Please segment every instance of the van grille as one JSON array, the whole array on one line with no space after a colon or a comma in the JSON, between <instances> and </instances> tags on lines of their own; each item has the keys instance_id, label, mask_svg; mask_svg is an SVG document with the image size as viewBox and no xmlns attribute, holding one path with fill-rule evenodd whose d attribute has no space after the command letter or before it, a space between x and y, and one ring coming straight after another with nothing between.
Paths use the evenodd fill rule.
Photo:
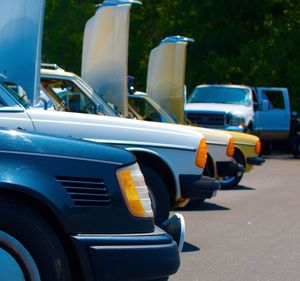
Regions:
<instances>
[{"instance_id":1,"label":"van grille","mask_svg":"<svg viewBox=\"0 0 300 281\"><path fill-rule=\"evenodd\" d=\"M103 179L85 178L72 177L56 176L56 180L61 184L68 193L74 202L75 206L100 207L105 207L111 205L111 199L106 186Z\"/></svg>"}]
</instances>

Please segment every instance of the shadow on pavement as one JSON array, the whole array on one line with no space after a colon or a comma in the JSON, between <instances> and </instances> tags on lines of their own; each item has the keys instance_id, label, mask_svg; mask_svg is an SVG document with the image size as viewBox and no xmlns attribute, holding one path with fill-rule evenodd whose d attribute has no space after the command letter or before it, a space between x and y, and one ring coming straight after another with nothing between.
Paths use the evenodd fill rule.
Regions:
<instances>
[{"instance_id":1,"label":"shadow on pavement","mask_svg":"<svg viewBox=\"0 0 300 281\"><path fill-rule=\"evenodd\" d=\"M189 252L193 252L200 251L200 248L187 242L184 242L184 246L183 247L182 252L186 253Z\"/></svg>"},{"instance_id":2,"label":"shadow on pavement","mask_svg":"<svg viewBox=\"0 0 300 281\"><path fill-rule=\"evenodd\" d=\"M237 185L237 186L230 188L224 188L220 189L223 191L227 191L228 189L228 191L241 190L256 190L256 188L249 187L241 185Z\"/></svg>"},{"instance_id":3,"label":"shadow on pavement","mask_svg":"<svg viewBox=\"0 0 300 281\"><path fill-rule=\"evenodd\" d=\"M229 208L212 203L210 203L206 202L197 204L196 202L193 202L193 204L191 204L183 208L178 208L175 210L184 211L219 211L230 210Z\"/></svg>"}]
</instances>

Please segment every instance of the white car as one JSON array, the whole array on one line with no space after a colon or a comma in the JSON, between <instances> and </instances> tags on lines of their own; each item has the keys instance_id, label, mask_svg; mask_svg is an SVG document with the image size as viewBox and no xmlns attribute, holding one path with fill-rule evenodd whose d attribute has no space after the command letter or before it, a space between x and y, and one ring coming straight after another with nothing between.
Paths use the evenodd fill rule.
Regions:
<instances>
[{"instance_id":1,"label":"white car","mask_svg":"<svg viewBox=\"0 0 300 281\"><path fill-rule=\"evenodd\" d=\"M140 99L133 100L139 103L139 107L133 108L134 104L130 107L131 98L137 97L137 95L128 95L128 88L130 92L130 86L127 79L128 58L130 5L124 2L105 2L97 8L95 13L87 22L85 27L82 54L82 64L81 73L82 79L88 83L94 90L86 92L86 96L92 96L101 95L107 101L117 106L119 111L125 116L129 112L129 116L148 121L161 121L165 116L168 120L167 114L163 114L159 107L149 96L143 95L139 95ZM173 51L174 44L169 44L167 49L164 48L164 52L156 56L156 60L149 59L147 84L157 89L158 94L162 100L172 100L172 103L177 110L182 107L182 111L181 115L183 115L183 94L181 94L182 98L182 105L180 105L180 98L174 98L173 92L180 92L180 84L184 79L185 45L180 41L180 50ZM237 164L232 161L233 151L234 145L230 135L223 132L219 132L210 130L202 130L197 128L204 136L209 148L208 163L205 170L206 173L213 177L235 176L239 173ZM169 87L167 93L173 95L169 99L160 88L164 88ZM42 69L42 82L46 83L44 73L47 75ZM143 107L143 116L138 116L138 114ZM190 39L181 37L186 44ZM174 123L171 118L167 123ZM149 76L149 68L153 71ZM57 70L57 77L61 74ZM165 67L157 67L162 64ZM228 145L232 148L228 150ZM168 46L164 43L163 47ZM68 110L74 110L69 107ZM145 102L146 98L149 103ZM141 99L145 97L145 101ZM54 92L51 88L50 91Z\"/></svg>"},{"instance_id":2,"label":"white car","mask_svg":"<svg viewBox=\"0 0 300 281\"><path fill-rule=\"evenodd\" d=\"M19 96L1 83L0 88L0 126L8 128L72 138L82 139L99 143L114 145L128 150L134 153L143 172L153 200L153 205L157 223L163 222L168 216L170 208L174 207L189 198L205 199L214 196L220 187L219 182L201 175L206 164L207 151L205 139L201 133L190 130L180 125L167 124L134 120L124 118L86 114L52 111L28 108L23 107L17 100Z\"/></svg>"}]
</instances>

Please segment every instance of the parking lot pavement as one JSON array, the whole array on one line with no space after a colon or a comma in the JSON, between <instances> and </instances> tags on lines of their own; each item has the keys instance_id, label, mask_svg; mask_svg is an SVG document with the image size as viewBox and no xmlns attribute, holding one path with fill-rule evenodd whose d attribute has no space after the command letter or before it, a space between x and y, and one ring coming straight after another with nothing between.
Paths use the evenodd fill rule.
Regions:
<instances>
[{"instance_id":1,"label":"parking lot pavement","mask_svg":"<svg viewBox=\"0 0 300 281\"><path fill-rule=\"evenodd\" d=\"M179 211L184 215L186 222L186 241L181 258L181 266L179 272L169 279L173 281L186 280L233 281L237 280L248 281L295 281L300 280L300 222L299 218L300 210L300 159L295 159L288 155L275 155L267 157L266 163L246 174L238 187L230 190L221 190L216 197L195 208Z\"/></svg>"}]
</instances>

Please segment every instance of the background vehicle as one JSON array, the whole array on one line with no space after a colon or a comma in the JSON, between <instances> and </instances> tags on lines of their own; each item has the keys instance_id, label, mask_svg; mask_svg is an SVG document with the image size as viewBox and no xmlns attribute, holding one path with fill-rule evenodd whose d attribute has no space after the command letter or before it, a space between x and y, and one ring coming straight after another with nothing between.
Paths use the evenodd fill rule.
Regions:
<instances>
[{"instance_id":1,"label":"background vehicle","mask_svg":"<svg viewBox=\"0 0 300 281\"><path fill-rule=\"evenodd\" d=\"M96 142L116 145L134 152L144 173L154 201L155 220L160 224L168 217L170 208L183 201L185 202L192 197L209 198L214 196L220 185L212 179L205 178L201 176L206 163L207 152L205 140L202 134L188 130L184 130L178 126L151 124L145 122L105 116L37 110L32 108L24 108L12 97L15 92L1 85L0 92L3 105L0 109L0 122L3 127L15 129L19 128L28 131L66 137L84 139ZM38 75L26 76L27 64L22 64L22 56L27 58L23 60L34 66L34 73L40 70L40 64L42 19L37 21L33 15L29 20L26 16L27 9L20 9L19 18L24 21L26 28L16 31L12 37L9 46L0 48L0 57L4 57L13 51L20 56L18 61L19 71L7 72L7 76L0 76L3 81L10 82L21 81L25 78L32 79L31 83L36 85ZM10 23L12 15L1 9L3 16L0 21L4 25ZM0 69L10 69L9 64L15 62L3 59L0 63ZM42 9L31 9L36 12L35 16L39 19L43 13ZM36 93L40 93L38 86L33 93L32 104L37 98ZM64 95L67 102L69 88L63 87ZM36 53L31 51L31 46L37 46ZM28 20L33 25L32 29L28 28ZM84 107L89 110L87 103ZM23 18L21 11L25 14ZM179 157L181 162L177 163ZM36 4L32 1L32 5Z\"/></svg>"},{"instance_id":2,"label":"background vehicle","mask_svg":"<svg viewBox=\"0 0 300 281\"><path fill-rule=\"evenodd\" d=\"M156 110L159 110L159 106L151 110L152 106L147 107L147 112L142 113L137 104L132 104L127 107L128 90L116 89L114 81L122 81L127 84L127 60L128 36L124 36L124 33L129 34L129 22L119 21L118 14L127 12L127 17L129 17L129 9L124 10L120 7L115 5L112 7L105 5L98 7L95 15L86 23L83 47L82 66L82 75L91 85L95 90L94 94L98 92L98 96L101 92L112 104L117 98L119 107L122 100L126 100L126 103L120 106L132 114L127 115L140 119L150 121L158 121L160 117ZM206 165L205 173L212 176L236 175L239 171L239 167L232 160L233 148L233 140L230 140L230 136L221 132L204 131L198 130L204 134L209 145L208 165ZM101 43L108 32L110 35L110 41L105 41L104 45ZM177 73L173 74L180 77L181 69L176 68ZM137 118L136 112L145 115L143 118ZM120 68L120 72L116 70L116 64ZM116 45L120 46L117 50L113 49ZM160 114L169 118L167 115ZM232 146L232 149L226 146ZM231 154L225 152L232 152Z\"/></svg>"},{"instance_id":3,"label":"background vehicle","mask_svg":"<svg viewBox=\"0 0 300 281\"><path fill-rule=\"evenodd\" d=\"M153 99L144 94L138 93L129 96L130 103L139 101L141 108L145 107L155 109L159 115L165 110L163 116L170 115L169 122L174 122L174 120L183 120L180 122L186 122L191 125L194 125L190 121L184 118L184 110L185 76L186 48L189 41L185 37L179 36L172 36L166 38L160 42L159 46L151 50L148 67L147 88L148 93ZM232 134L231 131L227 131L235 140L235 151L233 156L236 161L241 166L248 171L252 168L252 165L260 165L265 162L260 156L260 141L258 137L248 136L247 134L237 133ZM239 183L243 176L243 172L233 176L228 176L222 179L222 186L227 188L232 187ZM199 127L198 130L201 130L206 137L207 133L203 127ZM158 101L159 105L153 101L155 97ZM166 118L161 117L161 120L168 120ZM213 134L214 130L209 133ZM160 107L159 111L156 109ZM179 61L180 63L175 63Z\"/></svg>"},{"instance_id":4,"label":"background vehicle","mask_svg":"<svg viewBox=\"0 0 300 281\"><path fill-rule=\"evenodd\" d=\"M0 257L1 268L0 275L1 280L116 280L166 280L170 274L175 273L179 266L179 255L176 243L162 230L154 226L152 209L148 191L141 172L133 155L121 149L80 141L30 134L19 131L7 130L0 130L0 165L1 169L0 180ZM138 267L133 270L132 263Z\"/></svg>"},{"instance_id":5,"label":"background vehicle","mask_svg":"<svg viewBox=\"0 0 300 281\"><path fill-rule=\"evenodd\" d=\"M194 124L208 127L256 133L262 140L276 140L287 139L289 134L291 113L290 108L288 90L285 88L258 88L236 85L201 85L196 87L187 101L185 108L186 115Z\"/></svg>"},{"instance_id":6,"label":"background vehicle","mask_svg":"<svg viewBox=\"0 0 300 281\"><path fill-rule=\"evenodd\" d=\"M196 87L185 106L185 112L193 124L214 128L222 128L228 130L244 131L259 136L262 141L263 153L270 154L274 146L278 151L294 152L293 144L296 137L293 127L295 127L293 115L298 113L290 111L290 104L288 91L286 88L264 87L252 87L237 85L224 85L201 85Z\"/></svg>"},{"instance_id":7,"label":"background vehicle","mask_svg":"<svg viewBox=\"0 0 300 281\"><path fill-rule=\"evenodd\" d=\"M25 130L33 132L88 140L98 143L110 144L124 148L134 153L137 158L145 177L155 203L154 208L156 222L160 224L167 219L171 208L192 198L210 198L215 195L220 186L216 181L201 175L206 164L207 154L206 144L202 134L183 128L179 125L162 124L108 116L101 116L86 114L40 110L29 108L25 109L13 98L14 92L0 84L0 98L3 102L0 108L0 122L2 127Z\"/></svg>"}]
</instances>

